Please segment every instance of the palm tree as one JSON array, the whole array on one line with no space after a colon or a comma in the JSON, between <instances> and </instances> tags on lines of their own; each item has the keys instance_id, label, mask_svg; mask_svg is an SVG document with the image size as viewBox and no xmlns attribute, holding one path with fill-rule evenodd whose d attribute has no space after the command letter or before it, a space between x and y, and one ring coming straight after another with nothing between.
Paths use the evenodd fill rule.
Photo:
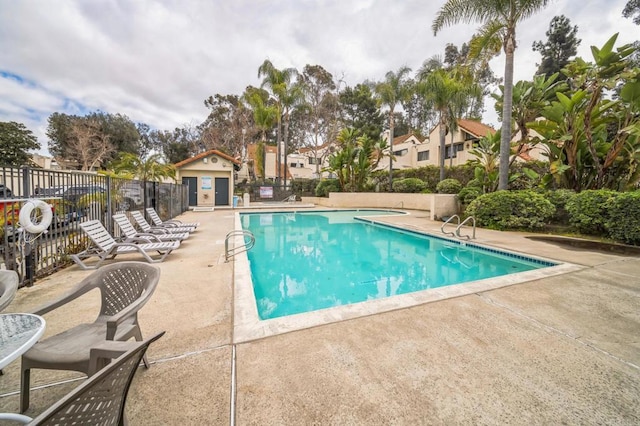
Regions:
<instances>
[{"instance_id":1,"label":"palm tree","mask_svg":"<svg viewBox=\"0 0 640 426\"><path fill-rule=\"evenodd\" d=\"M531 16L546 6L550 0L447 0L438 13L432 25L434 35L446 26L452 25L460 22L469 23L478 23L482 25L479 31L480 35L476 38L476 42L487 47L495 46L495 40L499 39L506 56L504 78L504 96L500 150L499 183L499 189L507 189L508 181L511 130L513 74L514 66L514 53L516 46L516 27L517 23Z\"/></svg>"},{"instance_id":2,"label":"palm tree","mask_svg":"<svg viewBox=\"0 0 640 426\"><path fill-rule=\"evenodd\" d=\"M274 105L269 105L268 93L262 89L250 89L245 90L244 98L251 108L253 112L254 125L261 131L261 137L256 154L256 168L259 176L263 179L265 178L265 152L266 134L273 126L276 121L278 113L278 108Z\"/></svg>"},{"instance_id":3,"label":"palm tree","mask_svg":"<svg viewBox=\"0 0 640 426\"><path fill-rule=\"evenodd\" d=\"M162 163L162 154L153 154L145 159L131 153L126 153L122 152L117 162L113 164L112 169L118 177L135 178L144 181L159 181L165 178L169 178L175 180L176 171L174 165Z\"/></svg>"},{"instance_id":4,"label":"palm tree","mask_svg":"<svg viewBox=\"0 0 640 426\"><path fill-rule=\"evenodd\" d=\"M385 76L385 80L376 84L374 90L379 101L383 105L387 106L389 110L388 114L389 118L389 146L390 152L389 159L389 192L392 192L393 170L393 152L394 122L394 114L395 108L398 103L408 99L411 95L411 89L407 82L407 76L411 70L409 67L403 66L395 73L392 71L387 72Z\"/></svg>"},{"instance_id":5,"label":"palm tree","mask_svg":"<svg viewBox=\"0 0 640 426\"><path fill-rule=\"evenodd\" d=\"M439 159L440 173L440 180L445 180L445 139L447 126L452 134L457 126L457 120L461 115L471 96L478 92L477 85L471 81L468 74L462 69L455 68L450 70L442 68L434 68L426 62L424 68L418 73L421 79L419 90L431 104L438 114L440 151ZM450 156L454 154L452 144Z\"/></svg>"},{"instance_id":6,"label":"palm tree","mask_svg":"<svg viewBox=\"0 0 640 426\"><path fill-rule=\"evenodd\" d=\"M286 153L288 141L288 130L291 111L302 97L302 90L294 83L294 79L299 75L295 68L286 68L279 71L267 58L259 68L258 73L258 77L263 77L262 87L267 87L274 98L277 109L277 177L280 182L281 176L281 157L284 156L285 170L285 187L286 185ZM284 155L281 151L281 139L284 144ZM283 120L284 118L284 136L282 130Z\"/></svg>"}]
</instances>

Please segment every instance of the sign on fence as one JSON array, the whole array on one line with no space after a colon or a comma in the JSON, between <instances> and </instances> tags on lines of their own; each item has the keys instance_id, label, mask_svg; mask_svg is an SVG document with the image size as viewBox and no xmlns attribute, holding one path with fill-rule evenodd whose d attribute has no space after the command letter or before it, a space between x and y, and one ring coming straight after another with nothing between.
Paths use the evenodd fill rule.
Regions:
<instances>
[{"instance_id":1,"label":"sign on fence","mask_svg":"<svg viewBox=\"0 0 640 426\"><path fill-rule=\"evenodd\" d=\"M267 187L261 186L260 189L260 198L273 198L273 187Z\"/></svg>"}]
</instances>

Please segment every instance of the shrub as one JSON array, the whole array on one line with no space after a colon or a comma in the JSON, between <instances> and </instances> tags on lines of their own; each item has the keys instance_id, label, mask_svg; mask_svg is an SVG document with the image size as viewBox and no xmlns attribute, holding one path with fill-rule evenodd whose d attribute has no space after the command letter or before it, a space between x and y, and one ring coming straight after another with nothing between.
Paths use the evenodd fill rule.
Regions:
<instances>
[{"instance_id":1,"label":"shrub","mask_svg":"<svg viewBox=\"0 0 640 426\"><path fill-rule=\"evenodd\" d=\"M462 184L456 179L448 178L450 179L445 179L441 181L437 184L436 189L437 193L444 194L458 194L462 188Z\"/></svg>"},{"instance_id":2,"label":"shrub","mask_svg":"<svg viewBox=\"0 0 640 426\"><path fill-rule=\"evenodd\" d=\"M330 192L340 192L340 187L338 179L326 179L320 181L315 188L315 195L319 197L328 197Z\"/></svg>"},{"instance_id":3,"label":"shrub","mask_svg":"<svg viewBox=\"0 0 640 426\"><path fill-rule=\"evenodd\" d=\"M482 194L482 189L474 186L468 186L461 189L458 194L458 198L462 204L468 205Z\"/></svg>"},{"instance_id":4,"label":"shrub","mask_svg":"<svg viewBox=\"0 0 640 426\"><path fill-rule=\"evenodd\" d=\"M609 220L607 216L608 212L607 202L614 197L619 193L608 190L587 190L576 194L568 200L565 206L569 216L569 224L579 232L584 234L601 235L606 235L605 223Z\"/></svg>"},{"instance_id":5,"label":"shrub","mask_svg":"<svg viewBox=\"0 0 640 426\"><path fill-rule=\"evenodd\" d=\"M610 198L607 202L608 216L605 225L610 237L613 239L627 244L640 245L640 190L634 192L622 193L615 197Z\"/></svg>"},{"instance_id":6,"label":"shrub","mask_svg":"<svg viewBox=\"0 0 640 426\"><path fill-rule=\"evenodd\" d=\"M482 195L474 200L467 208L466 213L475 217L478 225L498 230L509 229L535 229L542 228L555 211L554 206L542 195L530 190L521 191L499 191Z\"/></svg>"},{"instance_id":7,"label":"shrub","mask_svg":"<svg viewBox=\"0 0 640 426\"><path fill-rule=\"evenodd\" d=\"M554 190L546 191L544 195L554 206L556 209L556 211L552 218L552 221L559 224L569 224L569 215L566 209L566 203L576 194L573 190L565 189Z\"/></svg>"},{"instance_id":8,"label":"shrub","mask_svg":"<svg viewBox=\"0 0 640 426\"><path fill-rule=\"evenodd\" d=\"M405 179L395 180L392 185L394 192L405 193L419 193L425 191L427 187L426 183L420 179L416 178L407 178Z\"/></svg>"},{"instance_id":9,"label":"shrub","mask_svg":"<svg viewBox=\"0 0 640 426\"><path fill-rule=\"evenodd\" d=\"M301 195L308 195L315 194L315 189L320 180L316 179L296 179L291 181L291 189L294 194Z\"/></svg>"}]
</instances>

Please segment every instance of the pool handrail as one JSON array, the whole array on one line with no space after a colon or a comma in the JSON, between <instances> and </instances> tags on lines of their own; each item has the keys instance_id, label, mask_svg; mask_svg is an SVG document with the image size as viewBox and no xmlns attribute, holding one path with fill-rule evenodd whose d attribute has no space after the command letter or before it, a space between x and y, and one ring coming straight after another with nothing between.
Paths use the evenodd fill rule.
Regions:
<instances>
[{"instance_id":1,"label":"pool handrail","mask_svg":"<svg viewBox=\"0 0 640 426\"><path fill-rule=\"evenodd\" d=\"M458 228L456 228L456 231L448 232L450 231L445 231L445 226L451 222L454 218L457 219L457 227L459 227L460 223L460 217L456 214L455 214L450 217L442 224L441 228L441 232L447 235L456 236L456 233Z\"/></svg>"},{"instance_id":2,"label":"pool handrail","mask_svg":"<svg viewBox=\"0 0 640 426\"><path fill-rule=\"evenodd\" d=\"M255 237L253 233L247 230L232 230L226 235L225 240L225 262L228 262L230 258L240 253L245 252L251 249L255 244ZM229 242L232 238L237 236L250 237L248 242L243 239L243 245L241 246L229 248Z\"/></svg>"}]
</instances>

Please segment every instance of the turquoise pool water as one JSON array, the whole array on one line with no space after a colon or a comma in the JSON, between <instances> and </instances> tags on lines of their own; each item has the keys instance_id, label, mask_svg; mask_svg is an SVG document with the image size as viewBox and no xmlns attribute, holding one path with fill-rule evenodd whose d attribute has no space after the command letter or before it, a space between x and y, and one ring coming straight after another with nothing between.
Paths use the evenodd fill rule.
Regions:
<instances>
[{"instance_id":1,"label":"turquoise pool water","mask_svg":"<svg viewBox=\"0 0 640 426\"><path fill-rule=\"evenodd\" d=\"M248 253L254 292L260 319L268 319L445 286L547 267L556 264L483 247L470 243L460 242L372 223L354 218L399 213L386 211L364 210L346 211L314 211L290 213L244 213L240 215L243 228L255 234L256 244Z\"/></svg>"}]
</instances>

